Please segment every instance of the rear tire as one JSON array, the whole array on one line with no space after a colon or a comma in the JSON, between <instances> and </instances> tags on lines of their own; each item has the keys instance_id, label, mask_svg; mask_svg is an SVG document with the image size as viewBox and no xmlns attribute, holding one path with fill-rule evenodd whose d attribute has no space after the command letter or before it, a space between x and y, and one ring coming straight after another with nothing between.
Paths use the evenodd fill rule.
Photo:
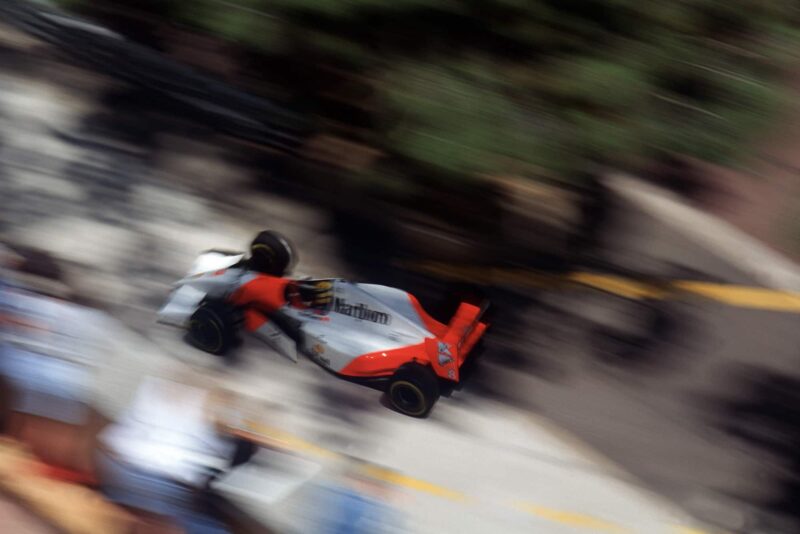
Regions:
<instances>
[{"instance_id":1,"label":"rear tire","mask_svg":"<svg viewBox=\"0 0 800 534\"><path fill-rule=\"evenodd\" d=\"M296 263L297 255L294 248L286 238L279 233L271 230L266 230L259 233L252 242L250 248L251 257L249 261L251 269L268 275L280 277L290 274L292 267Z\"/></svg>"},{"instance_id":2,"label":"rear tire","mask_svg":"<svg viewBox=\"0 0 800 534\"><path fill-rule=\"evenodd\" d=\"M236 343L238 327L240 322L238 313L236 309L224 302L210 300L202 303L190 318L188 329L188 340L194 346L206 352L217 355L223 355Z\"/></svg>"},{"instance_id":3,"label":"rear tire","mask_svg":"<svg viewBox=\"0 0 800 534\"><path fill-rule=\"evenodd\" d=\"M417 363L410 363L399 368L392 377L386 390L389 401L394 409L404 414L412 417L423 418L427 416L440 395L438 379L431 368Z\"/></svg>"}]
</instances>

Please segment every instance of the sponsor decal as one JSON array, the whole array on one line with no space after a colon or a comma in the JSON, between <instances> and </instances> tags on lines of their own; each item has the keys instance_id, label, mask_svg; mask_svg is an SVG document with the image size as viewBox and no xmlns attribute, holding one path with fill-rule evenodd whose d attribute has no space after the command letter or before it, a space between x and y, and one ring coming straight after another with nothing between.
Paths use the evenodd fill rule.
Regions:
<instances>
[{"instance_id":1,"label":"sponsor decal","mask_svg":"<svg viewBox=\"0 0 800 534\"><path fill-rule=\"evenodd\" d=\"M326 321L330 321L330 317L326 316L327 310L319 310L313 309L315 310L306 310L299 312L302 316L307 318L325 322Z\"/></svg>"},{"instance_id":2,"label":"sponsor decal","mask_svg":"<svg viewBox=\"0 0 800 534\"><path fill-rule=\"evenodd\" d=\"M334 300L333 312L345 315L361 320L365 320L379 324L386 325L390 323L391 319L390 315L386 313L370 309L364 303L350 304L344 299L336 297Z\"/></svg>"},{"instance_id":3,"label":"sponsor decal","mask_svg":"<svg viewBox=\"0 0 800 534\"><path fill-rule=\"evenodd\" d=\"M310 349L311 354L312 358L316 359L317 361L326 367L330 367L330 361L328 357L323 356L326 350L326 346L324 341L319 343L315 343Z\"/></svg>"},{"instance_id":4,"label":"sponsor decal","mask_svg":"<svg viewBox=\"0 0 800 534\"><path fill-rule=\"evenodd\" d=\"M453 361L451 350L449 344L440 341L438 344L438 357L439 365L443 366Z\"/></svg>"}]
</instances>

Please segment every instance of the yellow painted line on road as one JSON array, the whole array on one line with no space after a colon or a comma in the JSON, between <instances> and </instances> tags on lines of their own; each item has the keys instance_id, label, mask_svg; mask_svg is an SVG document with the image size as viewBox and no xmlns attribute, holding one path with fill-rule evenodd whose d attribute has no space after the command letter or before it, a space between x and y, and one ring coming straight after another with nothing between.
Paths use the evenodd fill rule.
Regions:
<instances>
[{"instance_id":1,"label":"yellow painted line on road","mask_svg":"<svg viewBox=\"0 0 800 534\"><path fill-rule=\"evenodd\" d=\"M707 531L690 527L678 526L674 528L675 534L711 534Z\"/></svg>"},{"instance_id":2,"label":"yellow painted line on road","mask_svg":"<svg viewBox=\"0 0 800 534\"><path fill-rule=\"evenodd\" d=\"M266 446L277 447L326 459L342 459L344 455L319 446L290 433L256 421L246 421L239 427L230 429L238 435L249 438L256 442ZM600 533L621 534L629 534L631 530L615 523L591 515L552 508L530 503L518 502L513 504L508 502L513 508L549 521L576 528ZM365 475L385 483L457 502L469 502L473 500L465 493L400 473L377 465L367 464L361 471ZM680 526L675 529L676 534L709 534L700 530Z\"/></svg>"},{"instance_id":3,"label":"yellow painted line on road","mask_svg":"<svg viewBox=\"0 0 800 534\"><path fill-rule=\"evenodd\" d=\"M237 433L268 446L275 446L321 458L330 459L342 458L343 455L316 445L294 435L271 426L256 422L247 422ZM394 485L456 501L467 501L466 494L435 484L374 465L368 465L361 471L366 475L378 480Z\"/></svg>"},{"instance_id":4,"label":"yellow painted line on road","mask_svg":"<svg viewBox=\"0 0 800 534\"><path fill-rule=\"evenodd\" d=\"M297 452L305 453L319 458L332 459L339 457L340 455L332 451L316 445L290 433L281 430L271 426L256 422L247 421L241 429L236 429L236 434L243 434L256 442L266 446L273 446L283 448Z\"/></svg>"},{"instance_id":5,"label":"yellow painted line on road","mask_svg":"<svg viewBox=\"0 0 800 534\"><path fill-rule=\"evenodd\" d=\"M522 510L532 515L557 523L579 529L590 530L595 532L599 532L617 534L626 534L632 531L615 523L589 515L571 512L528 503L519 503L517 507Z\"/></svg>"},{"instance_id":6,"label":"yellow painted line on road","mask_svg":"<svg viewBox=\"0 0 800 534\"><path fill-rule=\"evenodd\" d=\"M672 284L675 288L734 306L777 311L792 312L796 313L800 312L800 293L773 290L755 287L727 285L689 281L677 281Z\"/></svg>"},{"instance_id":7,"label":"yellow painted line on road","mask_svg":"<svg viewBox=\"0 0 800 534\"><path fill-rule=\"evenodd\" d=\"M368 466L362 471L367 475L378 480L417 491L456 501L464 501L468 500L466 495L460 492L456 491L418 479L390 470L375 466Z\"/></svg>"},{"instance_id":8,"label":"yellow painted line on road","mask_svg":"<svg viewBox=\"0 0 800 534\"><path fill-rule=\"evenodd\" d=\"M758 287L684 280L643 281L619 276L593 272L577 271L560 274L552 274L524 269L506 269L478 266L457 266L442 262L425 261L401 264L407 268L452 281L515 287L560 290L581 287L587 287L635 300L650 299L678 299L688 295L697 296L732 306L753 309L794 313L800 313L800 293Z\"/></svg>"},{"instance_id":9,"label":"yellow painted line on road","mask_svg":"<svg viewBox=\"0 0 800 534\"><path fill-rule=\"evenodd\" d=\"M633 299L661 299L666 297L668 292L665 288L656 286L655 284L639 282L621 277L587 272L573 272L566 274L563 278L568 281L591 287L628 298Z\"/></svg>"}]
</instances>

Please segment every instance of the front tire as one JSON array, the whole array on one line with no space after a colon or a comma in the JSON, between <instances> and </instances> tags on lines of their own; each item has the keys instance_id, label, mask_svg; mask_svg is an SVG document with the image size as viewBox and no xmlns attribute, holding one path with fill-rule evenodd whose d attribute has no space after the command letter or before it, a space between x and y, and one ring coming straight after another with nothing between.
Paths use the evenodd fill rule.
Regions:
<instances>
[{"instance_id":1,"label":"front tire","mask_svg":"<svg viewBox=\"0 0 800 534\"><path fill-rule=\"evenodd\" d=\"M194 346L206 352L217 355L224 355L236 343L238 322L236 310L232 306L220 301L204 301L191 316L188 328L188 340Z\"/></svg>"},{"instance_id":2,"label":"front tire","mask_svg":"<svg viewBox=\"0 0 800 534\"><path fill-rule=\"evenodd\" d=\"M392 377L386 390L390 402L393 408L401 413L412 417L423 418L427 416L440 395L438 380L435 374L430 367L415 363L410 363L399 368Z\"/></svg>"}]
</instances>

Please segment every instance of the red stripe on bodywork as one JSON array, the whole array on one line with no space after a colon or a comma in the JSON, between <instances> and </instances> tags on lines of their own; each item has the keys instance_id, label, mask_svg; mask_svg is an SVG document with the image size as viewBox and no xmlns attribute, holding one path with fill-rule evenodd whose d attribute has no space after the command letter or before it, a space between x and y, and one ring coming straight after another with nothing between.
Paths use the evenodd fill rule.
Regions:
<instances>
[{"instance_id":1,"label":"red stripe on bodywork","mask_svg":"<svg viewBox=\"0 0 800 534\"><path fill-rule=\"evenodd\" d=\"M231 303L238 306L245 307L253 307L263 312L268 313L275 311L282 307L286 302L286 287L292 281L283 278L264 275L259 275L251 280L243 284L233 293L229 299Z\"/></svg>"},{"instance_id":2,"label":"red stripe on bodywork","mask_svg":"<svg viewBox=\"0 0 800 534\"><path fill-rule=\"evenodd\" d=\"M244 310L244 327L246 331L251 332L255 331L267 322L267 317L263 314L253 308L249 308Z\"/></svg>"},{"instance_id":3,"label":"red stripe on bodywork","mask_svg":"<svg viewBox=\"0 0 800 534\"><path fill-rule=\"evenodd\" d=\"M244 310L244 327L248 332L253 332L267 322L267 314L276 311L286 303L286 287L292 281L283 278L264 275L259 275L243 284L229 297L229 301L233 304L240 307Z\"/></svg>"},{"instance_id":4,"label":"red stripe on bodywork","mask_svg":"<svg viewBox=\"0 0 800 534\"><path fill-rule=\"evenodd\" d=\"M390 376L403 364L415 361L424 364L429 363L429 358L424 343L394 349L370 353L354 358L349 364L339 371L340 374L353 377L375 377Z\"/></svg>"},{"instance_id":5,"label":"red stripe on bodywork","mask_svg":"<svg viewBox=\"0 0 800 534\"><path fill-rule=\"evenodd\" d=\"M462 303L447 327L428 317L413 297L409 295L424 321L426 316L431 322L428 328L438 336L428 338L422 343L385 351L369 353L355 358L341 370L339 374L355 377L381 377L390 376L402 365L415 361L424 365L429 365L438 376L444 379L457 382L461 365L478 340L484 334L487 324L478 321L481 312L480 308L468 303Z\"/></svg>"},{"instance_id":6,"label":"red stripe on bodywork","mask_svg":"<svg viewBox=\"0 0 800 534\"><path fill-rule=\"evenodd\" d=\"M463 362L471 351L476 343L483 335L488 325L480 321L475 327L472 332L467 338L460 351L459 352L459 358L461 364Z\"/></svg>"}]
</instances>

